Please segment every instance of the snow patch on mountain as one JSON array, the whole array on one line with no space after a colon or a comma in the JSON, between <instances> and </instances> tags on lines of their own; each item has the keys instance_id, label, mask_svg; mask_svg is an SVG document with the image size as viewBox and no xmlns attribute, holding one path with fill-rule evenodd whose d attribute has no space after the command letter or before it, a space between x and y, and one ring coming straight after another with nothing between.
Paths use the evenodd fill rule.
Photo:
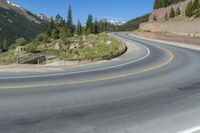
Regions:
<instances>
[{"instance_id":1,"label":"snow patch on mountain","mask_svg":"<svg viewBox=\"0 0 200 133\"><path fill-rule=\"evenodd\" d=\"M105 22L106 22L113 25L118 26L125 24L127 22L124 21L111 19L103 19L100 21Z\"/></svg>"},{"instance_id":2,"label":"snow patch on mountain","mask_svg":"<svg viewBox=\"0 0 200 133\"><path fill-rule=\"evenodd\" d=\"M45 20L49 22L51 21L51 17L48 16L44 14L39 13L34 15L36 15L36 16L42 20Z\"/></svg>"},{"instance_id":3,"label":"snow patch on mountain","mask_svg":"<svg viewBox=\"0 0 200 133\"><path fill-rule=\"evenodd\" d=\"M9 4L10 5L21 9L24 10L24 8L16 4L11 2L10 0L6 0L7 4Z\"/></svg>"}]
</instances>

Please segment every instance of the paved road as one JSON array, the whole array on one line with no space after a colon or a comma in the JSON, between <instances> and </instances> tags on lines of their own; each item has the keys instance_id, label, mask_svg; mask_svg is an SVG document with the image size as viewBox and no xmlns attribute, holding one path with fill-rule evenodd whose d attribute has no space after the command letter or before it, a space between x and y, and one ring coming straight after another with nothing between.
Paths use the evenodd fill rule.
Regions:
<instances>
[{"instance_id":1,"label":"paved road","mask_svg":"<svg viewBox=\"0 0 200 133\"><path fill-rule=\"evenodd\" d=\"M135 49L134 53L128 53L122 56L121 59L101 64L96 64L85 67L65 69L58 72L26 72L22 73L6 72L0 72L0 133L177 133L181 131L186 131L186 133L199 130L186 130L200 125L200 70L200 55L198 51L191 50L152 42L144 40L134 37L128 33L114 33L111 35L132 45Z\"/></svg>"}]
</instances>

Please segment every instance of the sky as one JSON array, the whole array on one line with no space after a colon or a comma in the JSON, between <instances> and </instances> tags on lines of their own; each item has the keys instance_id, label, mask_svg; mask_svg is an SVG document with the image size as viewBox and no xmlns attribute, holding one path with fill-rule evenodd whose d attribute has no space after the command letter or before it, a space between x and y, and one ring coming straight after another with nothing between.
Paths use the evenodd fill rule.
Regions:
<instances>
[{"instance_id":1,"label":"sky","mask_svg":"<svg viewBox=\"0 0 200 133\"><path fill-rule=\"evenodd\" d=\"M55 16L59 14L64 18L66 18L68 6L70 4L72 8L73 14L73 20L75 24L79 18L83 24L84 23L85 23L87 19L88 14L92 14L94 18L96 18L99 20L104 18L108 19L112 19L126 21L130 20L134 18L151 12L152 10L154 0L11 0L11 2L15 3L22 6L27 9L34 13L42 13L49 16Z\"/></svg>"}]
</instances>

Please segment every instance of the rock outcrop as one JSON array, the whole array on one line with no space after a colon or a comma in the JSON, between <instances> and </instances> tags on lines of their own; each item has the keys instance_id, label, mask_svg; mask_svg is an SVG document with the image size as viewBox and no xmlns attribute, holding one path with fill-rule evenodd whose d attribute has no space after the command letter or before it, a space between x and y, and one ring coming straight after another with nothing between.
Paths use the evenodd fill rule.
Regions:
<instances>
[{"instance_id":1,"label":"rock outcrop","mask_svg":"<svg viewBox=\"0 0 200 133\"><path fill-rule=\"evenodd\" d=\"M165 21L166 19L166 15L169 16L171 9L172 8L174 8L175 12L178 10L180 11L180 15L185 16L185 11L187 4L191 1L193 0L185 0L185 1L177 3L177 4L172 5L165 8L162 8L154 10L152 14L150 15L149 20L150 22L154 21L154 20L156 17L156 21Z\"/></svg>"}]
</instances>

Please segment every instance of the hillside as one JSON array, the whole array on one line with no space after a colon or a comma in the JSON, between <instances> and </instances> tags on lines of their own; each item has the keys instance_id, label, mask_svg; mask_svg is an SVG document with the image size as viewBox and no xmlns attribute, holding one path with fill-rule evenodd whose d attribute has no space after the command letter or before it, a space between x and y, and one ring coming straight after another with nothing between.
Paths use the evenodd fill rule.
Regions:
<instances>
[{"instance_id":1,"label":"hillside","mask_svg":"<svg viewBox=\"0 0 200 133\"><path fill-rule=\"evenodd\" d=\"M39 33L43 30L47 23L46 21L42 20L27 10L15 4L14 4L7 0L0 0L0 42L2 43L3 41L8 43L9 44L13 43L17 38L22 37L30 41L31 40Z\"/></svg>"},{"instance_id":2,"label":"hillside","mask_svg":"<svg viewBox=\"0 0 200 133\"><path fill-rule=\"evenodd\" d=\"M155 39L171 41L185 43L190 44L194 44L199 45L200 43L200 0L185 0L183 1L177 1L172 4L168 6L159 8L154 10L150 16L148 22L140 24L140 28L139 32L135 32L135 34ZM159 1L160 0L156 0L155 3Z\"/></svg>"},{"instance_id":3,"label":"hillside","mask_svg":"<svg viewBox=\"0 0 200 133\"><path fill-rule=\"evenodd\" d=\"M124 31L130 31L138 29L140 24L148 21L148 19L150 15L151 14L146 14L146 15L139 17L133 19L127 22L121 26L121 29Z\"/></svg>"},{"instance_id":4,"label":"hillside","mask_svg":"<svg viewBox=\"0 0 200 133\"><path fill-rule=\"evenodd\" d=\"M167 32L179 34L183 35L198 36L200 35L200 23L199 19L200 13L200 1L198 0L184 0L184 1L173 4L164 8L155 9L152 13L149 18L149 22L141 24L140 26L140 30L144 31L161 32Z\"/></svg>"},{"instance_id":5,"label":"hillside","mask_svg":"<svg viewBox=\"0 0 200 133\"><path fill-rule=\"evenodd\" d=\"M111 31L109 32L118 31L132 31L138 29L140 24L148 21L150 14L145 14L147 15L144 15L140 17L135 18L126 22L124 21L119 21L108 19L104 19L99 21L100 30L103 31Z\"/></svg>"},{"instance_id":6,"label":"hillside","mask_svg":"<svg viewBox=\"0 0 200 133\"><path fill-rule=\"evenodd\" d=\"M155 0L154 5L154 9L158 9L164 7L171 6L169 5L175 4L179 2L186 1L184 0Z\"/></svg>"}]
</instances>

